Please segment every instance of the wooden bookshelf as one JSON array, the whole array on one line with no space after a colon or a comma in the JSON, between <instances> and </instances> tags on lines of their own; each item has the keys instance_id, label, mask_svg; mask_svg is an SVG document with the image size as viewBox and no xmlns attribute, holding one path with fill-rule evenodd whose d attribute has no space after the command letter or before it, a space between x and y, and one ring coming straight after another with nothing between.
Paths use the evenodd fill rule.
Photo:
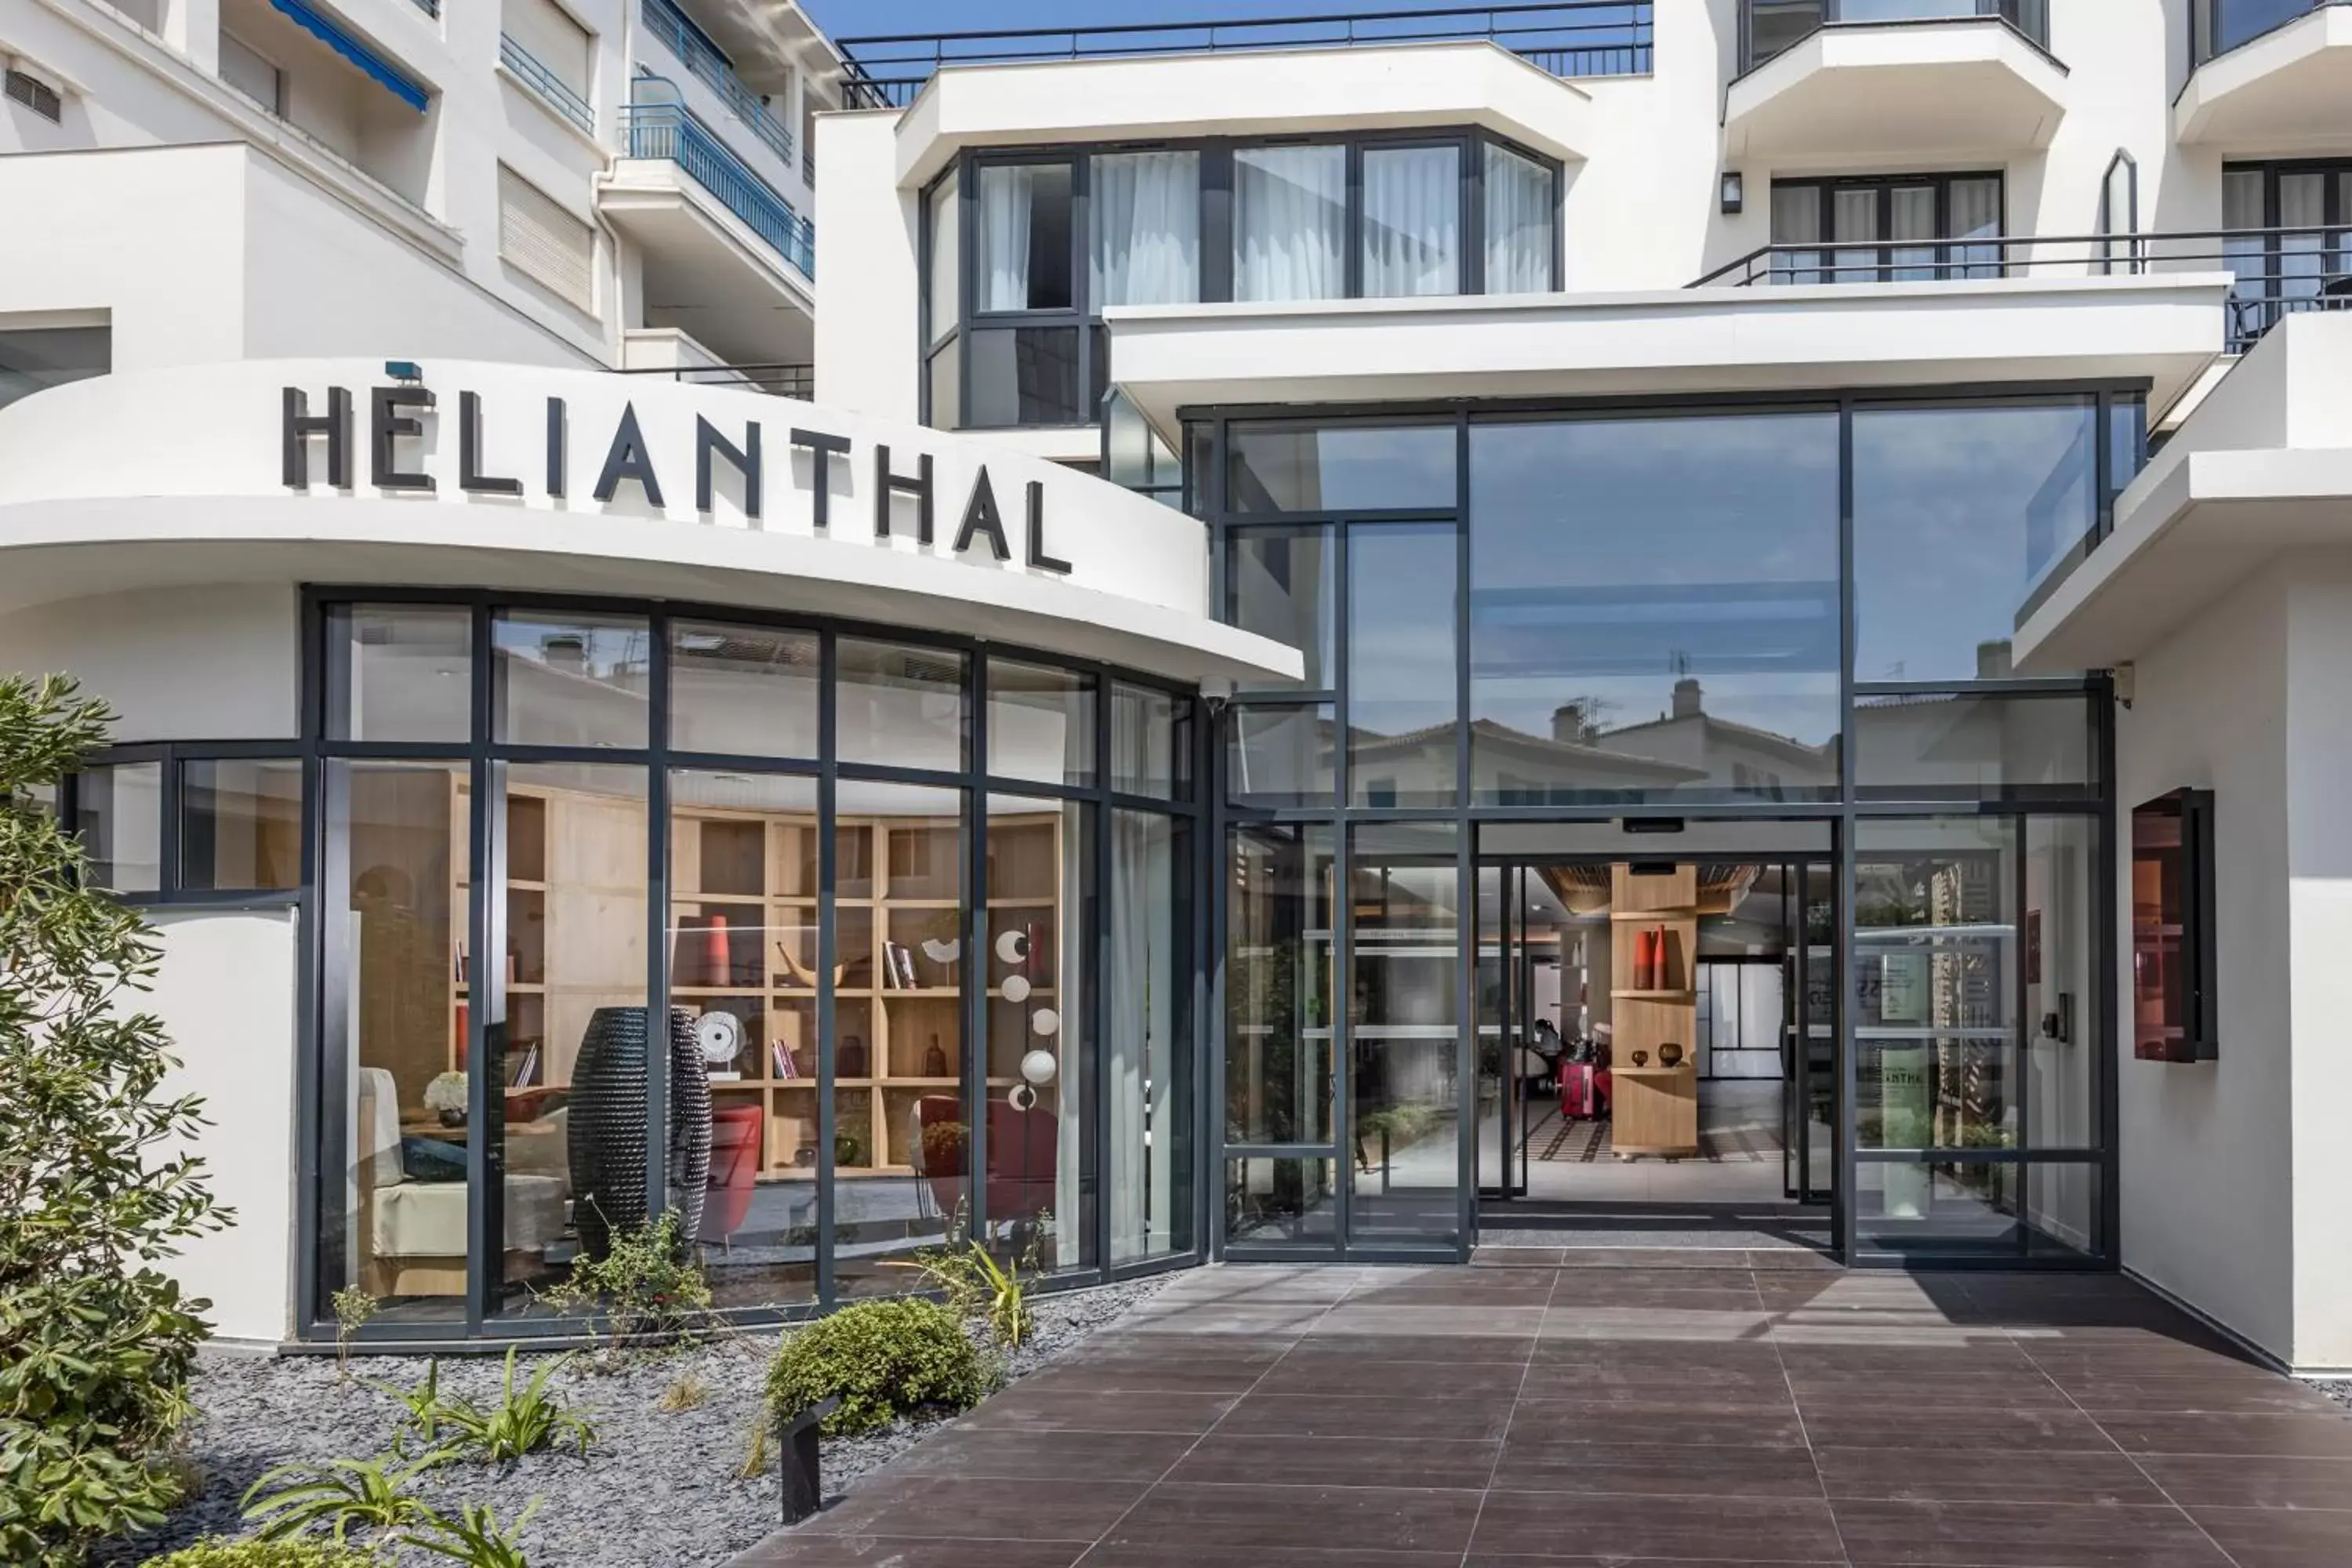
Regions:
<instances>
[{"instance_id":1,"label":"wooden bookshelf","mask_svg":"<svg viewBox=\"0 0 2352 1568\"><path fill-rule=\"evenodd\" d=\"M1612 1149L1621 1159L1644 1153L1684 1157L1698 1153L1696 1079L1696 984L1699 900L1696 866L1685 863L1664 871L1640 874L1622 862L1612 868ZM1637 955L1645 937L1660 950L1654 973L1644 973ZM1669 1042L1682 1048L1680 1062L1670 1068L1662 1063L1661 1047Z\"/></svg>"}]
</instances>

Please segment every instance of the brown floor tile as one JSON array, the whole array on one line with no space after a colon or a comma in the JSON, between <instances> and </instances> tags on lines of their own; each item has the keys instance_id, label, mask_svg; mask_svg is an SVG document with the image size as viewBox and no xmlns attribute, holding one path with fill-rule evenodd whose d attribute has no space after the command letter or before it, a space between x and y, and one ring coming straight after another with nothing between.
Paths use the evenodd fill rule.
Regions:
<instances>
[{"instance_id":1,"label":"brown floor tile","mask_svg":"<svg viewBox=\"0 0 2352 1568\"><path fill-rule=\"evenodd\" d=\"M1026 1481L1013 1486L999 1479L974 1479L893 1470L858 1484L842 1500L797 1527L801 1533L1013 1541L1094 1541L1139 1501L1147 1489L1142 1483Z\"/></svg>"},{"instance_id":2,"label":"brown floor tile","mask_svg":"<svg viewBox=\"0 0 2352 1568\"><path fill-rule=\"evenodd\" d=\"M2186 1507L2352 1510L2352 1458L2306 1458L2271 1457L2147 1454L2137 1456L2137 1463L2173 1501Z\"/></svg>"},{"instance_id":3,"label":"brown floor tile","mask_svg":"<svg viewBox=\"0 0 2352 1568\"><path fill-rule=\"evenodd\" d=\"M1196 1362L1183 1357L1138 1357L1076 1362L1048 1367L1021 1381L1024 1392L1092 1394L1123 1392L1133 1393L1237 1395L1256 1385L1276 1363L1274 1357L1255 1364L1243 1364L1205 1358Z\"/></svg>"},{"instance_id":4,"label":"brown floor tile","mask_svg":"<svg viewBox=\"0 0 2352 1568\"><path fill-rule=\"evenodd\" d=\"M1564 1249L1557 1247L1520 1247L1506 1245L1482 1244L1474 1248L1471 1262L1473 1268L1554 1268L1561 1266Z\"/></svg>"},{"instance_id":5,"label":"brown floor tile","mask_svg":"<svg viewBox=\"0 0 2352 1568\"><path fill-rule=\"evenodd\" d=\"M1566 1336L1545 1339L1537 1344L1531 1359L1534 1368L1592 1367L1617 1371L1665 1373L1685 1381L1695 1377L1713 1378L1727 1372L1776 1378L1781 1377L1782 1357L1778 1348L1767 1340L1675 1341Z\"/></svg>"},{"instance_id":6,"label":"brown floor tile","mask_svg":"<svg viewBox=\"0 0 2352 1568\"><path fill-rule=\"evenodd\" d=\"M1929 1565L1977 1568L2231 1568L2228 1560L2180 1510L2168 1506L2142 1507L1887 1502L1837 1500L1832 1504L1845 1548L1856 1568L1910 1568Z\"/></svg>"},{"instance_id":7,"label":"brown floor tile","mask_svg":"<svg viewBox=\"0 0 2352 1568\"><path fill-rule=\"evenodd\" d=\"M913 1473L1022 1479L1149 1482L1160 1479L1199 1440L1194 1435L1073 1430L1014 1431L966 1423L929 1436L891 1467L889 1474Z\"/></svg>"},{"instance_id":8,"label":"brown floor tile","mask_svg":"<svg viewBox=\"0 0 2352 1568\"><path fill-rule=\"evenodd\" d=\"M1630 1269L1650 1274L1696 1269L1723 1269L1747 1267L1748 1252L1738 1249L1613 1247L1571 1247L1563 1249L1561 1268L1570 1268Z\"/></svg>"},{"instance_id":9,"label":"brown floor tile","mask_svg":"<svg viewBox=\"0 0 2352 1568\"><path fill-rule=\"evenodd\" d=\"M1538 1270L1455 1269L1436 1277L1425 1276L1397 1281L1370 1280L1359 1285L1346 1299L1347 1306L1542 1306L1551 1292L1553 1275Z\"/></svg>"},{"instance_id":10,"label":"brown floor tile","mask_svg":"<svg viewBox=\"0 0 2352 1568\"><path fill-rule=\"evenodd\" d=\"M774 1535L730 1561L726 1568L1069 1568L1088 1547L1078 1542L1037 1542L999 1540L929 1539L866 1535L814 1534L797 1531Z\"/></svg>"},{"instance_id":11,"label":"brown floor tile","mask_svg":"<svg viewBox=\"0 0 2352 1568\"><path fill-rule=\"evenodd\" d=\"M1775 1336L1780 1358L1791 1374L1822 1373L1937 1375L2006 1372L2029 1376L2040 1369L2017 1347L2002 1339L1973 1339L1964 1342L1918 1343L1807 1341L1795 1342Z\"/></svg>"},{"instance_id":12,"label":"brown floor tile","mask_svg":"<svg viewBox=\"0 0 2352 1568\"><path fill-rule=\"evenodd\" d=\"M1907 1372L1853 1373L1790 1372L1787 1380L1800 1409L1915 1412L1968 1408L2070 1410L2075 1405L2066 1393L2040 1373L2002 1370L1980 1373L1916 1373Z\"/></svg>"},{"instance_id":13,"label":"brown floor tile","mask_svg":"<svg viewBox=\"0 0 2352 1568\"><path fill-rule=\"evenodd\" d=\"M1790 1414L1796 1408L1782 1378L1741 1373L1690 1374L1674 1380L1642 1368L1620 1373L1598 1367L1532 1369L1519 1397L1549 1405L1597 1409Z\"/></svg>"},{"instance_id":14,"label":"brown floor tile","mask_svg":"<svg viewBox=\"0 0 2352 1568\"><path fill-rule=\"evenodd\" d=\"M1473 1554L1521 1554L1598 1557L1612 1561L1649 1558L1700 1559L1731 1551L1755 1562L1836 1562L1843 1556L1829 1509L1819 1501L1681 1497L1668 1501L1660 1498L1587 1495L1566 1499L1544 1494L1490 1492L1472 1544Z\"/></svg>"},{"instance_id":15,"label":"brown floor tile","mask_svg":"<svg viewBox=\"0 0 2352 1568\"><path fill-rule=\"evenodd\" d=\"M1532 1400L1521 1402L1511 1415L1510 1439L1532 1444L1617 1442L1695 1447L1769 1447L1801 1444L1805 1436L1793 1410L1711 1409L1686 1406L1679 1409L1628 1409L1605 1405Z\"/></svg>"},{"instance_id":16,"label":"brown floor tile","mask_svg":"<svg viewBox=\"0 0 2352 1568\"><path fill-rule=\"evenodd\" d=\"M1291 1436L1217 1431L1202 1437L1165 1479L1178 1484L1263 1484L1460 1489L1483 1489L1492 1472L1502 1444L1492 1440L1433 1439L1425 1436Z\"/></svg>"},{"instance_id":17,"label":"brown floor tile","mask_svg":"<svg viewBox=\"0 0 2352 1568\"><path fill-rule=\"evenodd\" d=\"M2080 1413L2060 1409L1916 1408L1909 1411L1845 1409L1801 1403L1808 1439L1817 1447L1935 1449L1967 1451L2111 1451L2113 1447L2096 1423Z\"/></svg>"},{"instance_id":18,"label":"brown floor tile","mask_svg":"<svg viewBox=\"0 0 2352 1568\"><path fill-rule=\"evenodd\" d=\"M1440 1400L1459 1399L1511 1400L1519 1393L1527 1369L1512 1363L1469 1363L1414 1362L1353 1354L1346 1356L1289 1357L1268 1371L1251 1391L1255 1394L1381 1395Z\"/></svg>"},{"instance_id":19,"label":"brown floor tile","mask_svg":"<svg viewBox=\"0 0 2352 1568\"><path fill-rule=\"evenodd\" d=\"M2099 1415L2097 1424L2126 1451L2137 1453L2229 1455L2265 1458L2352 1458L2352 1418L2323 1415L2195 1415L2152 1413L2122 1413Z\"/></svg>"},{"instance_id":20,"label":"brown floor tile","mask_svg":"<svg viewBox=\"0 0 2352 1568\"><path fill-rule=\"evenodd\" d=\"M2224 1414L2343 1414L2345 1408L2317 1390L2287 1377L2250 1371L2175 1377L2100 1376L2075 1373L2060 1380L2059 1385L2084 1408L2094 1413L2122 1412Z\"/></svg>"},{"instance_id":21,"label":"brown floor tile","mask_svg":"<svg viewBox=\"0 0 2352 1568\"><path fill-rule=\"evenodd\" d=\"M2337 1568L2352 1560L2352 1511L2312 1511L2199 1507L2190 1510L2191 1516L2242 1568Z\"/></svg>"},{"instance_id":22,"label":"brown floor tile","mask_svg":"<svg viewBox=\"0 0 2352 1568\"><path fill-rule=\"evenodd\" d=\"M1324 1356L1366 1362L1384 1361L1452 1363L1485 1362L1525 1365L1537 1344L1533 1334L1480 1335L1357 1333L1332 1331L1315 1334L1297 1341L1286 1361L1297 1363Z\"/></svg>"},{"instance_id":23,"label":"brown floor tile","mask_svg":"<svg viewBox=\"0 0 2352 1568\"><path fill-rule=\"evenodd\" d=\"M1960 1451L1933 1449L1815 1447L1812 1457L1829 1497L1834 1500L2014 1503L2032 1502L2162 1505L2168 1498L2129 1457L2117 1452Z\"/></svg>"},{"instance_id":24,"label":"brown floor tile","mask_svg":"<svg viewBox=\"0 0 2352 1568\"><path fill-rule=\"evenodd\" d=\"M1248 1549L1245 1568L1460 1568L1458 1552L1411 1552L1367 1549L1271 1548L1255 1545ZM1231 1546L1123 1542L1099 1545L1085 1559L1087 1568L1237 1568L1236 1553ZM868 1568L887 1568L880 1563Z\"/></svg>"},{"instance_id":25,"label":"brown floor tile","mask_svg":"<svg viewBox=\"0 0 2352 1568\"><path fill-rule=\"evenodd\" d=\"M1632 1293L1695 1290L1730 1290L1752 1295L1758 1287L1754 1277L1743 1267L1630 1270L1562 1269L1557 1277L1553 1291L1555 1300L1566 1305L1580 1300L1605 1301L1613 1291Z\"/></svg>"},{"instance_id":26,"label":"brown floor tile","mask_svg":"<svg viewBox=\"0 0 2352 1568\"><path fill-rule=\"evenodd\" d=\"M1015 1428L1036 1431L1076 1429L1104 1432L1201 1433L1216 1424L1237 1397L1227 1394L1112 1393L1068 1393L1016 1386L984 1402L965 1422L971 1426L993 1430Z\"/></svg>"},{"instance_id":27,"label":"brown floor tile","mask_svg":"<svg viewBox=\"0 0 2352 1568\"><path fill-rule=\"evenodd\" d=\"M1404 1395L1290 1394L1257 1393L1243 1398L1226 1415L1218 1429L1227 1432L1294 1436L1417 1436L1433 1439L1499 1440L1512 1412L1507 1397L1486 1400L1437 1400Z\"/></svg>"},{"instance_id":28,"label":"brown floor tile","mask_svg":"<svg viewBox=\"0 0 2352 1568\"><path fill-rule=\"evenodd\" d=\"M1153 1488L1106 1539L1108 1542L1174 1544L1195 1548L1242 1548L1242 1560L1255 1564L1265 1548L1460 1552L1466 1546L1483 1494L1474 1490L1410 1490L1392 1488L1162 1485ZM1224 1564L1234 1563L1234 1552L1220 1553Z\"/></svg>"},{"instance_id":29,"label":"brown floor tile","mask_svg":"<svg viewBox=\"0 0 2352 1568\"><path fill-rule=\"evenodd\" d=\"M1601 1493L1764 1499L1821 1499L1823 1495L1811 1455L1801 1447L1667 1446L1622 1442L1549 1443L1507 1438L1492 1482L1496 1490L1558 1494Z\"/></svg>"}]
</instances>

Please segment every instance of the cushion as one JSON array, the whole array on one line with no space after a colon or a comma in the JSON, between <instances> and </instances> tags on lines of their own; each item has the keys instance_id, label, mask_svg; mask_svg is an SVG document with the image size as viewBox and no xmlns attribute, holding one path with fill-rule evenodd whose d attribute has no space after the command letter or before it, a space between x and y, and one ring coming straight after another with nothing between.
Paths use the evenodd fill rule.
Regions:
<instances>
[{"instance_id":1,"label":"cushion","mask_svg":"<svg viewBox=\"0 0 2352 1568\"><path fill-rule=\"evenodd\" d=\"M463 1182L467 1176L467 1149L462 1145L443 1140L407 1135L400 1140L400 1166L408 1181L421 1183Z\"/></svg>"},{"instance_id":2,"label":"cushion","mask_svg":"<svg viewBox=\"0 0 2352 1568\"><path fill-rule=\"evenodd\" d=\"M460 1183L405 1183L378 1189L374 1196L371 1247L372 1255L379 1258L463 1258L467 1251L467 1184ZM562 1238L565 1226L565 1184L557 1177L524 1174L508 1176L505 1186L506 1250L543 1251Z\"/></svg>"}]
</instances>

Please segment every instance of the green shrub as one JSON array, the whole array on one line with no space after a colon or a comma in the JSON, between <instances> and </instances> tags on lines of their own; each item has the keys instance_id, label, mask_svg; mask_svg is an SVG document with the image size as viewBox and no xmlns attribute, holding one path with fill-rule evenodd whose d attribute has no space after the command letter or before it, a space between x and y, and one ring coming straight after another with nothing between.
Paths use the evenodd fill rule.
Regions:
<instances>
[{"instance_id":1,"label":"green shrub","mask_svg":"<svg viewBox=\"0 0 2352 1568\"><path fill-rule=\"evenodd\" d=\"M147 1559L142 1568L378 1568L379 1559L372 1552L316 1539L267 1540L253 1538L236 1540L208 1537L177 1552Z\"/></svg>"},{"instance_id":2,"label":"green shrub","mask_svg":"<svg viewBox=\"0 0 2352 1568\"><path fill-rule=\"evenodd\" d=\"M187 1152L204 1125L199 1100L162 1094L172 1060L160 1020L135 1005L157 971L160 954L138 911L86 885L83 850L38 799L103 741L110 712L61 677L0 676L0 1563L72 1568L101 1540L154 1527L184 1494L183 1472L169 1464L171 1437L191 1411L185 1390L209 1303L185 1299L161 1266L184 1242L228 1221L206 1190L204 1161Z\"/></svg>"},{"instance_id":3,"label":"green shrub","mask_svg":"<svg viewBox=\"0 0 2352 1568\"><path fill-rule=\"evenodd\" d=\"M488 1462L507 1463L559 1441L572 1440L583 1457L596 1436L593 1425L568 1410L560 1396L549 1393L549 1384L573 1358L567 1353L541 1363L521 1391L516 1388L517 1348L510 1347L505 1360L503 1390L499 1403L486 1410L461 1397L443 1397L423 1436L434 1442L433 1432L446 1428L448 1443L461 1452Z\"/></svg>"},{"instance_id":4,"label":"green shrub","mask_svg":"<svg viewBox=\"0 0 2352 1568\"><path fill-rule=\"evenodd\" d=\"M953 1311L928 1300L868 1301L846 1307L785 1338L772 1364L766 1386L771 1419L785 1417L835 1394L843 1402L822 1429L831 1436L851 1435L886 1426L899 1418L928 1413L956 1413L971 1408L990 1390L986 1370Z\"/></svg>"},{"instance_id":5,"label":"green shrub","mask_svg":"<svg viewBox=\"0 0 2352 1568\"><path fill-rule=\"evenodd\" d=\"M713 1301L704 1272L694 1259L678 1215L673 1210L646 1224L612 1231L607 1255L599 1260L583 1252L575 1256L570 1279L541 1294L543 1301L557 1311L604 1310L614 1343L645 1335L665 1336L688 1332L700 1324Z\"/></svg>"}]
</instances>

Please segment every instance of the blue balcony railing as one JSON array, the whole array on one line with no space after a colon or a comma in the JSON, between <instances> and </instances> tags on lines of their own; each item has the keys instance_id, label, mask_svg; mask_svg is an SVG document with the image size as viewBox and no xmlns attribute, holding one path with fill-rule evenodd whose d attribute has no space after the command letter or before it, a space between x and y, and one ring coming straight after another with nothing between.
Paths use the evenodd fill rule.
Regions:
<instances>
[{"instance_id":1,"label":"blue balcony railing","mask_svg":"<svg viewBox=\"0 0 2352 1568\"><path fill-rule=\"evenodd\" d=\"M680 103L640 101L624 110L624 128L629 158L672 160L812 281L814 274L814 226Z\"/></svg>"},{"instance_id":2,"label":"blue balcony railing","mask_svg":"<svg viewBox=\"0 0 2352 1568\"><path fill-rule=\"evenodd\" d=\"M511 37L502 33L500 40L500 61L555 109L592 135L594 132L594 115L586 100Z\"/></svg>"},{"instance_id":3,"label":"blue balcony railing","mask_svg":"<svg viewBox=\"0 0 2352 1568\"><path fill-rule=\"evenodd\" d=\"M1653 0L1524 0L1515 4L1276 16L1223 21L1116 23L1070 28L1025 28L839 38L836 42L849 62L843 87L847 108L906 107L940 67L1253 50L1487 40L1561 78L1647 74L1653 64Z\"/></svg>"},{"instance_id":4,"label":"blue balcony railing","mask_svg":"<svg viewBox=\"0 0 2352 1568\"><path fill-rule=\"evenodd\" d=\"M790 167L794 160L794 137L766 104L739 79L727 59L716 50L705 35L668 0L643 0L643 18L647 30L661 40L695 78L719 94L733 114Z\"/></svg>"}]
</instances>

